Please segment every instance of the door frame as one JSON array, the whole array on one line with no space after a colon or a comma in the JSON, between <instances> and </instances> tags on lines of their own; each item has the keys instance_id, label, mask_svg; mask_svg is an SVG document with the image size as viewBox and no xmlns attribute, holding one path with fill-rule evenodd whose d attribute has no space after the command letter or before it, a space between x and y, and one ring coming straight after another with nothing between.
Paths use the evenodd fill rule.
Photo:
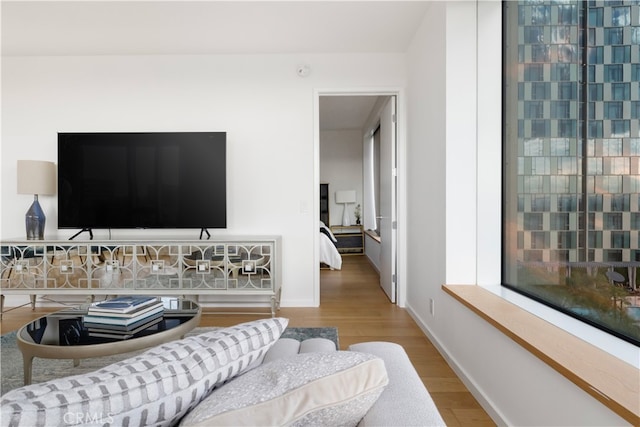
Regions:
<instances>
[{"instance_id":1,"label":"door frame","mask_svg":"<svg viewBox=\"0 0 640 427\"><path fill-rule=\"evenodd\" d=\"M396 166L397 170L396 213L397 228L396 247L396 304L401 307L405 307L406 303L406 206L406 148L407 144L405 96L402 88L342 88L340 89L315 89L313 97L314 107L314 171L313 204L314 280L313 286L314 296L314 306L320 306L320 268L319 245L319 196L320 174L320 151L319 100L321 96L395 96L397 120L396 127Z\"/></svg>"}]
</instances>

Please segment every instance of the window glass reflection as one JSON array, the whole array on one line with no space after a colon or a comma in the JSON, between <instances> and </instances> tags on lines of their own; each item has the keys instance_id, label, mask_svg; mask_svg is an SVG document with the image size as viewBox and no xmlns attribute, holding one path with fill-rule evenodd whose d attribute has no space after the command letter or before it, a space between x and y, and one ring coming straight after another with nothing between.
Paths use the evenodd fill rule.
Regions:
<instances>
[{"instance_id":1,"label":"window glass reflection","mask_svg":"<svg viewBox=\"0 0 640 427\"><path fill-rule=\"evenodd\" d=\"M518 38L504 44L504 58L508 69L518 67L518 75L504 76L505 118L505 151L508 156L504 168L504 221L517 226L504 229L503 283L516 291L531 295L560 310L580 309L586 313L596 309L589 297L595 288L610 293L610 282L604 274L609 268L622 272L627 279L626 289L617 291L640 296L640 264L629 264L640 261L640 49L640 1L530 0L504 3L506 24ZM619 322L602 319L623 318L605 303L600 314L588 319L604 329L640 345L640 325L630 328Z\"/></svg>"},{"instance_id":2,"label":"window glass reflection","mask_svg":"<svg viewBox=\"0 0 640 427\"><path fill-rule=\"evenodd\" d=\"M630 25L630 14L631 12L630 7L626 6L627 7L612 7L611 15L612 19L611 26L626 26Z\"/></svg>"}]
</instances>

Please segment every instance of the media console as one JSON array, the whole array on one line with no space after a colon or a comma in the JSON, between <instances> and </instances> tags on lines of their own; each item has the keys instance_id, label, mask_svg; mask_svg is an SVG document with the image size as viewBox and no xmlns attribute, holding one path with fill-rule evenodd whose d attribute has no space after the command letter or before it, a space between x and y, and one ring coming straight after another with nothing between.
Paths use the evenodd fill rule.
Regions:
<instances>
[{"instance_id":1,"label":"media console","mask_svg":"<svg viewBox=\"0 0 640 427\"><path fill-rule=\"evenodd\" d=\"M98 296L141 294L164 296L178 295L197 299L201 296L212 295L218 304L254 305L267 302L273 317L279 308L281 291L280 236L250 236L234 237L224 236L224 238L205 240L87 240L83 241L57 240L13 240L0 242L0 317L4 311L4 295L29 295L34 308L37 296L84 295L91 300Z\"/></svg>"}]
</instances>

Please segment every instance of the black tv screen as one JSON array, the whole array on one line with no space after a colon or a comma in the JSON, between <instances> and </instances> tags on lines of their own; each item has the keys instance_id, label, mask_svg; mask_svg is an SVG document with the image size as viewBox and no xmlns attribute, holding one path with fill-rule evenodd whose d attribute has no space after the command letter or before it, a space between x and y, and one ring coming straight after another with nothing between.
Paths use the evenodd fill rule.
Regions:
<instances>
[{"instance_id":1,"label":"black tv screen","mask_svg":"<svg viewBox=\"0 0 640 427\"><path fill-rule=\"evenodd\" d=\"M109 228L226 228L226 132L163 132L159 133L58 133L58 228L102 229Z\"/></svg>"}]
</instances>

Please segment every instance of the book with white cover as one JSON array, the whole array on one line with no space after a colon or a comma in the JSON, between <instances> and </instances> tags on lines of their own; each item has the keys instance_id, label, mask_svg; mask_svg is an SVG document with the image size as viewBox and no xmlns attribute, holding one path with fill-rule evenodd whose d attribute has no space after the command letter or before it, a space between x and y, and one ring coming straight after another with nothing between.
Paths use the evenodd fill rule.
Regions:
<instances>
[{"instance_id":1,"label":"book with white cover","mask_svg":"<svg viewBox=\"0 0 640 427\"><path fill-rule=\"evenodd\" d=\"M90 323L99 324L118 325L125 326L134 324L155 315L159 315L161 316L164 311L164 306L160 304L152 310L143 313L137 316L131 317L113 317L103 313L95 314L88 314L82 317L85 324Z\"/></svg>"},{"instance_id":2,"label":"book with white cover","mask_svg":"<svg viewBox=\"0 0 640 427\"><path fill-rule=\"evenodd\" d=\"M118 297L104 301L94 303L90 306L89 311L93 311L121 313L127 313L132 312L145 306L153 304L160 300L155 296L144 296L131 295L125 296Z\"/></svg>"},{"instance_id":3,"label":"book with white cover","mask_svg":"<svg viewBox=\"0 0 640 427\"><path fill-rule=\"evenodd\" d=\"M96 316L106 317L121 318L130 318L139 317L146 313L156 311L158 307L163 307L163 301L158 301L152 304L143 305L138 307L134 310L126 313L115 312L108 310L98 310L90 308L87 312L87 315Z\"/></svg>"}]
</instances>

